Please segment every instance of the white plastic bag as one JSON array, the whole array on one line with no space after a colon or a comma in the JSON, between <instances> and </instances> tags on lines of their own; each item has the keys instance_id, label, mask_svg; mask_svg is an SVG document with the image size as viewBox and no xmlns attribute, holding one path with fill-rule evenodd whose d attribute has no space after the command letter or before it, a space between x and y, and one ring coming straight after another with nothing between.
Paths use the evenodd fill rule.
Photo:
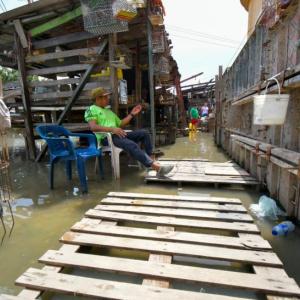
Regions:
<instances>
[{"instance_id":1,"label":"white plastic bag","mask_svg":"<svg viewBox=\"0 0 300 300\"><path fill-rule=\"evenodd\" d=\"M258 204L252 204L250 207L251 212L257 216L258 218L262 218L267 217L273 220L277 220L278 216L282 216L287 215L279 208L278 208L276 203L273 199L266 196L261 196Z\"/></svg>"}]
</instances>

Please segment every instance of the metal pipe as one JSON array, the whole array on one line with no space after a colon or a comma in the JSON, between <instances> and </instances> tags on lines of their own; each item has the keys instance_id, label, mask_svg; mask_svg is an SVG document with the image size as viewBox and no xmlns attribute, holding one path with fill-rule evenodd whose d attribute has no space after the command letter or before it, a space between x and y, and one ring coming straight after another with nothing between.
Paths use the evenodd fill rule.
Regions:
<instances>
[{"instance_id":1,"label":"metal pipe","mask_svg":"<svg viewBox=\"0 0 300 300\"><path fill-rule=\"evenodd\" d=\"M153 63L152 42L152 26L149 19L147 17L147 31L148 51L148 74L149 82L150 100L151 120L151 134L152 138L153 150L155 150L156 133L155 124L155 112L154 91L154 74ZM148 0L147 7L148 16L150 13L150 1Z\"/></svg>"}]
</instances>

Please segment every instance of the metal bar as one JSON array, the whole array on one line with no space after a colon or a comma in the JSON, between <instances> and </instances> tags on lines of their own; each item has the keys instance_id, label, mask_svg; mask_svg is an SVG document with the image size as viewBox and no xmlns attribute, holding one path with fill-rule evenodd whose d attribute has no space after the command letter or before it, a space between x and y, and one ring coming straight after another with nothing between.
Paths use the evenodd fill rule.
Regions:
<instances>
[{"instance_id":1,"label":"metal bar","mask_svg":"<svg viewBox=\"0 0 300 300\"><path fill-rule=\"evenodd\" d=\"M199 76L203 74L203 72L199 73L190 77L185 79L179 82L181 83L185 82L189 80Z\"/></svg>"},{"instance_id":2,"label":"metal bar","mask_svg":"<svg viewBox=\"0 0 300 300\"><path fill-rule=\"evenodd\" d=\"M154 91L154 73L152 47L152 26L150 21L147 17L147 31L148 51L148 73L149 83L150 99L151 119L151 132L153 148L153 152L155 149L156 134L155 121L155 112ZM148 6L147 4L148 10L148 15L150 15L150 1L148 0Z\"/></svg>"},{"instance_id":3,"label":"metal bar","mask_svg":"<svg viewBox=\"0 0 300 300\"><path fill-rule=\"evenodd\" d=\"M89 79L92 72L94 68L97 63L90 65L88 69L87 69L80 82L76 88L73 95L67 104L64 110L61 114L57 121L57 124L60 125L62 124L64 118L71 108L73 104L76 100L80 94L84 87L86 83ZM47 148L46 144L39 154L36 159L36 162L39 162L44 155L45 155ZM107 44L107 40L103 40L101 44L97 53L97 55L100 55L104 49Z\"/></svg>"}]
</instances>

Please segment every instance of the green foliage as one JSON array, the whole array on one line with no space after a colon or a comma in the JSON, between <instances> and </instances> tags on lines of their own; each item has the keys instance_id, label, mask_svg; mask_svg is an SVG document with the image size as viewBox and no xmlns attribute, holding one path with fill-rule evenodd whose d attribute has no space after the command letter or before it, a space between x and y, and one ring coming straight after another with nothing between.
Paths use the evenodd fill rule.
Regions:
<instances>
[{"instance_id":1,"label":"green foliage","mask_svg":"<svg viewBox=\"0 0 300 300\"><path fill-rule=\"evenodd\" d=\"M17 81L18 79L18 71L8 68L6 68L0 67L0 76L2 79L3 83L4 83L12 81Z\"/></svg>"}]
</instances>

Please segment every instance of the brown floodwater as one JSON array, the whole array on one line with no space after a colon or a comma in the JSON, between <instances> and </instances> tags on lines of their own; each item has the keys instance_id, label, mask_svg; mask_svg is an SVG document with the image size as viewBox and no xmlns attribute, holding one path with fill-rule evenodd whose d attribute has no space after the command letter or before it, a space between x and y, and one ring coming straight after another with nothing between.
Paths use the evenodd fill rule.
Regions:
<instances>
[{"instance_id":1,"label":"brown floodwater","mask_svg":"<svg viewBox=\"0 0 300 300\"><path fill-rule=\"evenodd\" d=\"M248 209L250 204L258 202L260 194L253 189L234 186L214 189L212 185L193 185L183 184L181 189L175 184L146 184L143 179L144 172L136 168L127 168L127 156L122 156L121 181L112 180L111 170L108 157L105 158L105 180L100 179L94 172L93 162L89 164L87 173L89 180L89 194L83 196L78 193L73 193L74 189L79 187L79 182L74 170L73 180L69 183L64 175L64 165L57 165L55 172L55 188L52 192L48 188L48 175L49 167L46 161L41 163L26 162L24 151L24 143L22 137L16 130L11 135L9 141L11 156L11 175L13 187L13 207L16 224L10 237L6 237L0 249L0 293L17 294L21 288L14 286L14 280L29 267L42 267L36 260L49 249L58 249L60 245L58 239L76 222L80 220L88 209L94 207L108 192L113 191L170 194L196 194L239 198ZM211 134L201 133L188 137L178 138L176 144L160 148L168 158L205 158L213 161L224 162L230 160L223 151L215 146ZM270 231L275 222L265 219L256 221L261 230L264 237L269 240L275 251L283 262L289 276L294 277L300 284L300 237L298 228L286 237L273 237ZM218 267L240 271L248 271L237 264L217 262L209 260L188 259L181 257L175 257L175 262L214 268ZM100 278L120 280L137 283L141 282L142 278L121 275L105 274L100 275L89 271L89 276ZM173 287L178 287L189 290L214 292L213 288L202 287L198 285L174 283ZM125 257L139 257L143 260L148 258L142 253L135 253L128 251L114 251L113 255ZM238 291L229 293L236 296L241 295L251 298L260 299L257 295ZM8 230L10 225L9 215L5 213L5 220ZM75 270L75 274L86 274L86 271ZM218 290L218 293L229 294L227 291ZM0 226L0 235L4 232ZM72 297L63 297L67 299Z\"/></svg>"}]
</instances>

